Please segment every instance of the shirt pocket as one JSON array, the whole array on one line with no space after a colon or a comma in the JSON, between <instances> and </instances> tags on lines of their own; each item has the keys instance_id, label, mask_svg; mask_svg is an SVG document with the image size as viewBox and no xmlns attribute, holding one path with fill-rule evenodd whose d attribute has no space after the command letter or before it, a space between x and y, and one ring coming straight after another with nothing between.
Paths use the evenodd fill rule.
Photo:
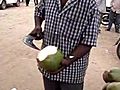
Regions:
<instances>
[{"instance_id":1,"label":"shirt pocket","mask_svg":"<svg viewBox=\"0 0 120 90\"><path fill-rule=\"evenodd\" d=\"M81 8L77 8L79 7L76 5L72 7L67 11L66 12L67 18L73 21L79 21L80 18L82 14L81 13Z\"/></svg>"}]
</instances>

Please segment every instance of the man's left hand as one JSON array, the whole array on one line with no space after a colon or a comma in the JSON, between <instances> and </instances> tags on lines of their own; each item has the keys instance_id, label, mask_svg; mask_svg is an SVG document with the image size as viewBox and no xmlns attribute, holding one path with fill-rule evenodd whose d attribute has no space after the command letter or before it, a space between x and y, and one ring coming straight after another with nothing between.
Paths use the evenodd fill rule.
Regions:
<instances>
[{"instance_id":1,"label":"man's left hand","mask_svg":"<svg viewBox=\"0 0 120 90\"><path fill-rule=\"evenodd\" d=\"M53 72L48 72L52 74L57 74L58 73L64 69L72 63L71 61L67 59L63 59L61 63L61 66L57 71Z\"/></svg>"},{"instance_id":2,"label":"man's left hand","mask_svg":"<svg viewBox=\"0 0 120 90\"><path fill-rule=\"evenodd\" d=\"M63 59L61 63L61 67L56 71L55 72L51 72L47 71L48 72L51 74L57 74L58 73L68 66L72 63L71 61L67 59ZM40 67L41 67L40 61L37 59L37 66Z\"/></svg>"}]
</instances>

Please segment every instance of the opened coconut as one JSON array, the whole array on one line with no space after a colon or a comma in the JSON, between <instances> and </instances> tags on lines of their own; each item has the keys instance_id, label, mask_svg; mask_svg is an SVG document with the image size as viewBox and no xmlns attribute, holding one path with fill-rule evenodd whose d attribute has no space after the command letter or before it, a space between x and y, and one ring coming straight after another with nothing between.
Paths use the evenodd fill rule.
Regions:
<instances>
[{"instance_id":1,"label":"opened coconut","mask_svg":"<svg viewBox=\"0 0 120 90\"><path fill-rule=\"evenodd\" d=\"M44 48L38 53L37 59L40 61L40 66L46 70L47 71L53 72L58 70L61 66L61 64L60 64L62 61L64 56L62 52L60 50L59 51L57 47L53 46L48 46Z\"/></svg>"}]
</instances>

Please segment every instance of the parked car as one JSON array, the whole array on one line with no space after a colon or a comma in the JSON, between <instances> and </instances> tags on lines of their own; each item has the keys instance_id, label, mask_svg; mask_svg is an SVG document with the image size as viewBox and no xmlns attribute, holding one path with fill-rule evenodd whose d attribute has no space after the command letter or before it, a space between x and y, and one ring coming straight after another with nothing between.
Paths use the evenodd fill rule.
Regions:
<instances>
[{"instance_id":1,"label":"parked car","mask_svg":"<svg viewBox=\"0 0 120 90\"><path fill-rule=\"evenodd\" d=\"M112 0L106 0L106 6L108 7L112 6L110 5Z\"/></svg>"},{"instance_id":2,"label":"parked car","mask_svg":"<svg viewBox=\"0 0 120 90\"><path fill-rule=\"evenodd\" d=\"M8 4L12 4L17 7L21 6L20 5L20 1L22 0L0 0L0 8L2 9L6 9L6 8Z\"/></svg>"}]
</instances>

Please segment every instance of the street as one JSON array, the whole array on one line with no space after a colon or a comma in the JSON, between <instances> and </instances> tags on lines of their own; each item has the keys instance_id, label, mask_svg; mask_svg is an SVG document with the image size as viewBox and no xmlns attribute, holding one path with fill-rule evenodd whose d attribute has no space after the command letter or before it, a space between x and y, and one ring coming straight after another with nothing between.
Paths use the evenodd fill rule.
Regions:
<instances>
[{"instance_id":1,"label":"street","mask_svg":"<svg viewBox=\"0 0 120 90\"><path fill-rule=\"evenodd\" d=\"M21 7L9 7L5 10L0 10L0 90L12 90L10 89L15 88L18 90L44 90L43 84L42 77L41 73L38 71L37 67L36 58L38 51L34 50L35 49L30 48L23 43L23 39L34 27L34 4L35 3L31 2L29 7L25 7L25 3L21 3ZM105 83L102 78L102 73L106 70L108 70L113 67L120 67L120 61L117 56L116 53L116 46L114 46L114 44L117 40L120 35L120 34L114 32L114 28L111 32L105 31L106 27L105 26L101 26L102 31L101 32L98 37L98 45L91 50L89 66L86 73L85 82L85 90L102 90L102 88L105 84ZM36 41L37 44L40 48L42 41Z\"/></svg>"}]
</instances>

